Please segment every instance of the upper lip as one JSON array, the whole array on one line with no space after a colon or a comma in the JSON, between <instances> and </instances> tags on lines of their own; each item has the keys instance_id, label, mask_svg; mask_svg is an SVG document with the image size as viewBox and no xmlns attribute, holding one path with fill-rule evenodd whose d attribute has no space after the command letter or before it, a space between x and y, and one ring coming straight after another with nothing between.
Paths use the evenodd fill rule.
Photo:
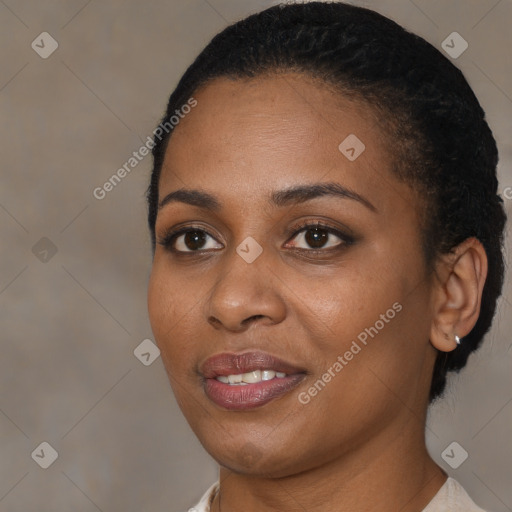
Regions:
<instances>
[{"instance_id":1,"label":"upper lip","mask_svg":"<svg viewBox=\"0 0 512 512\"><path fill-rule=\"evenodd\" d=\"M289 363L264 352L258 351L252 351L237 354L235 353L220 353L209 358L201 365L200 370L202 374L205 378L214 378L218 376L225 376L245 373L257 370L272 370L289 374L303 373L304 370Z\"/></svg>"}]
</instances>

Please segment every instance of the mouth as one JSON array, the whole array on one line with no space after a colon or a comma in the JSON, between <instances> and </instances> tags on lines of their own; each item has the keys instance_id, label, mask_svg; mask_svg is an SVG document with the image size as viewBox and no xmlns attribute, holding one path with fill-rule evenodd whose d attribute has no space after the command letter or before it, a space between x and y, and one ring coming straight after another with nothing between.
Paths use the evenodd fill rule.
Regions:
<instances>
[{"instance_id":1,"label":"mouth","mask_svg":"<svg viewBox=\"0 0 512 512\"><path fill-rule=\"evenodd\" d=\"M228 410L245 410L260 407L277 398L284 396L293 390L304 378L306 374L305 370L292 365L263 352L246 352L241 354L225 353L210 357L201 367L201 372L204 378L204 389L208 398L217 405Z\"/></svg>"}]
</instances>

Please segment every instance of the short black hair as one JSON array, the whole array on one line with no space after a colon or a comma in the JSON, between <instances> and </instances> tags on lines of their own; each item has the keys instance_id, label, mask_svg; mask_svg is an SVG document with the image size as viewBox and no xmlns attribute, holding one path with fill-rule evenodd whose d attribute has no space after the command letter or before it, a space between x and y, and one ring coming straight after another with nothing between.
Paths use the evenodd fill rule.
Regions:
<instances>
[{"instance_id":1,"label":"short black hair","mask_svg":"<svg viewBox=\"0 0 512 512\"><path fill-rule=\"evenodd\" d=\"M477 349L491 324L504 279L503 234L506 218L502 200L497 193L498 184L496 170L498 159L497 147L483 110L463 74L440 51L420 37L409 32L393 21L369 9L341 3L310 2L303 4L281 4L252 15L228 27L214 37L187 70L171 95L162 123L168 123L171 117L202 86L216 78L242 79L284 72L296 72L310 76L336 88L340 93L354 95L378 110L389 125L389 136L393 137L399 150L392 166L396 176L412 186L423 197L425 222L422 230L425 260L430 269L438 255L448 253L467 238L476 237L486 249L489 270L484 287L480 314L475 326L452 352L438 352L430 390L430 401L442 394L446 384L446 373L464 368L470 353ZM170 132L154 142L152 174L147 192L148 220L154 252L159 180Z\"/></svg>"}]
</instances>

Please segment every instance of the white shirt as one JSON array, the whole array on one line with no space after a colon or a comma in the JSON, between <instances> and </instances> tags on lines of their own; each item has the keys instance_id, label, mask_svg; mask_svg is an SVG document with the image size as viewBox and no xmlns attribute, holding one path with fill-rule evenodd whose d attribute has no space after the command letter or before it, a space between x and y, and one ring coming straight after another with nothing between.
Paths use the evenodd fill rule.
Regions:
<instances>
[{"instance_id":1,"label":"white shirt","mask_svg":"<svg viewBox=\"0 0 512 512\"><path fill-rule=\"evenodd\" d=\"M454 479L449 477L428 505L422 512L486 512L475 504L461 485ZM190 508L188 512L209 512L211 503L218 488L218 482L210 487L195 507Z\"/></svg>"}]
</instances>

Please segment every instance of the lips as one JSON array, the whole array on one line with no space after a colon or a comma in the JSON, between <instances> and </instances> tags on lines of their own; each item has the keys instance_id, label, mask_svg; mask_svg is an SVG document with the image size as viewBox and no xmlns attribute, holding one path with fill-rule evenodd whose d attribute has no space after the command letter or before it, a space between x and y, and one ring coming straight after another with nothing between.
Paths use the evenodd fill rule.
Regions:
<instances>
[{"instance_id":1,"label":"lips","mask_svg":"<svg viewBox=\"0 0 512 512\"><path fill-rule=\"evenodd\" d=\"M257 370L272 370L289 374L304 373L304 370L287 363L264 352L255 351L253 352L247 352L239 354L229 353L222 353L207 359L201 367L201 373L207 379L214 378L218 376L226 376L234 374L241 374L251 372Z\"/></svg>"},{"instance_id":2,"label":"lips","mask_svg":"<svg viewBox=\"0 0 512 512\"><path fill-rule=\"evenodd\" d=\"M262 406L271 401L288 393L298 385L305 378L305 370L263 352L255 351L238 354L230 353L224 353L211 357L202 364L200 370L204 378L204 390L209 399L221 407L231 410L240 410L251 409ZM268 380L250 379L244 378L252 372L270 377Z\"/></svg>"}]
</instances>

